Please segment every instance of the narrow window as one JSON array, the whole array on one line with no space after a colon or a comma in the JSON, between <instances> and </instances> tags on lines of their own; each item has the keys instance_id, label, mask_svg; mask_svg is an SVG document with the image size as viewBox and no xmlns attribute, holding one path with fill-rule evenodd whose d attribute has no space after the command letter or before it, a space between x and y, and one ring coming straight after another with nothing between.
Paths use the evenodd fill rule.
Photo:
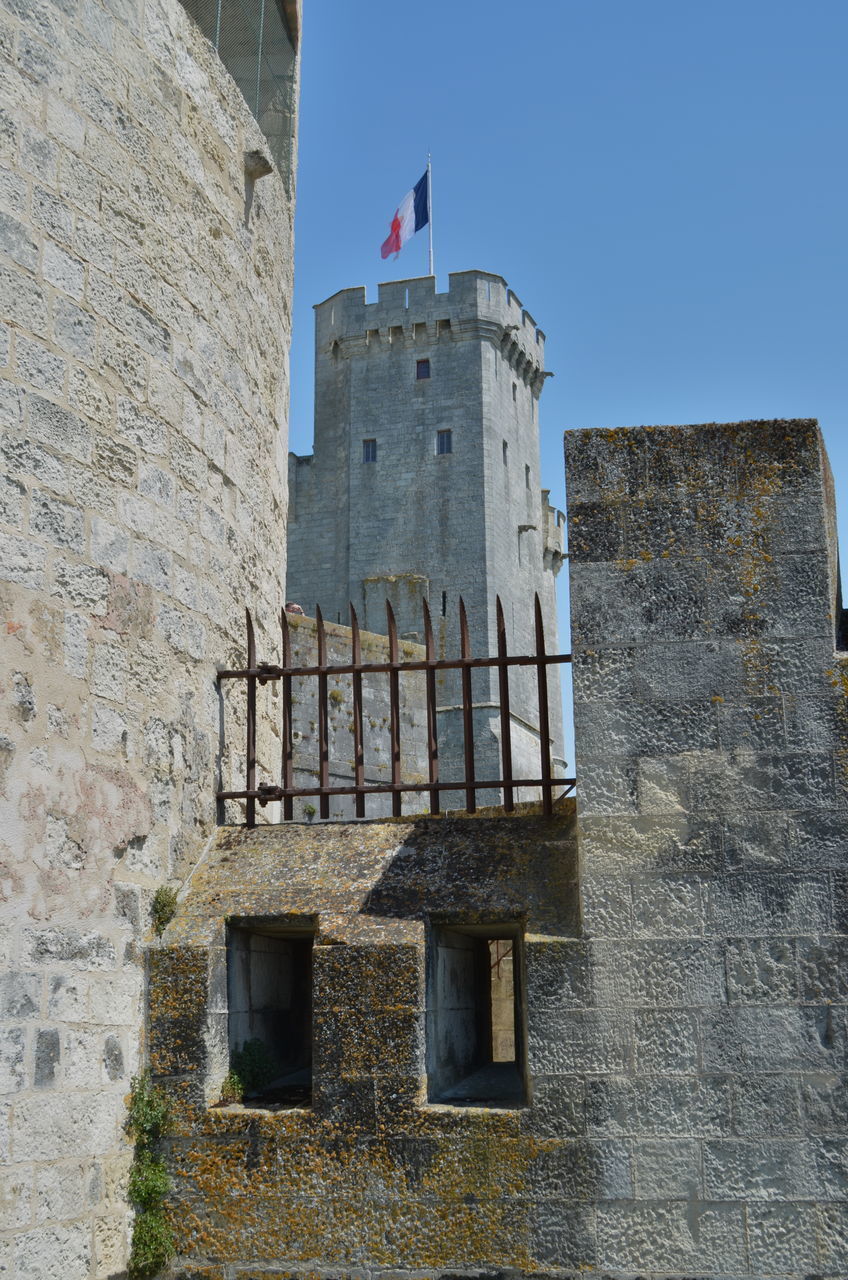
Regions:
<instances>
[{"instance_id":1,"label":"narrow window","mask_svg":"<svg viewBox=\"0 0 848 1280\"><path fill-rule=\"evenodd\" d=\"M531 473L529 465L525 465L525 485L528 490L531 486Z\"/></svg>"},{"instance_id":2,"label":"narrow window","mask_svg":"<svg viewBox=\"0 0 848 1280\"><path fill-rule=\"evenodd\" d=\"M247 1105L278 1103L307 1106L311 1100L312 1072L312 958L313 932L311 928L291 928L265 920L227 926L228 1033L231 1070L238 1076Z\"/></svg>"},{"instance_id":3,"label":"narrow window","mask_svg":"<svg viewBox=\"0 0 848 1280\"><path fill-rule=\"evenodd\" d=\"M462 1106L484 1105L521 1106L526 1102L525 1036L522 1009L522 933L516 924L463 925L449 924L432 927L428 952L427 1047L428 1100Z\"/></svg>"},{"instance_id":4,"label":"narrow window","mask_svg":"<svg viewBox=\"0 0 848 1280\"><path fill-rule=\"evenodd\" d=\"M362 459L363 463L375 463L377 459L377 441L373 438L368 439L363 439L362 443L363 447Z\"/></svg>"},{"instance_id":5,"label":"narrow window","mask_svg":"<svg viewBox=\"0 0 848 1280\"><path fill-rule=\"evenodd\" d=\"M452 429L437 430L436 441L436 454L441 455L452 453Z\"/></svg>"},{"instance_id":6,"label":"narrow window","mask_svg":"<svg viewBox=\"0 0 848 1280\"><path fill-rule=\"evenodd\" d=\"M503 463L505 466L508 465L508 444L506 440L503 440L502 445L502 451Z\"/></svg>"},{"instance_id":7,"label":"narrow window","mask_svg":"<svg viewBox=\"0 0 848 1280\"><path fill-rule=\"evenodd\" d=\"M447 592L443 590L442 594L441 607L441 616L444 617L446 616L447 597Z\"/></svg>"},{"instance_id":8,"label":"narrow window","mask_svg":"<svg viewBox=\"0 0 848 1280\"><path fill-rule=\"evenodd\" d=\"M416 361L416 380L430 379L430 359L421 359Z\"/></svg>"},{"instance_id":9,"label":"narrow window","mask_svg":"<svg viewBox=\"0 0 848 1280\"><path fill-rule=\"evenodd\" d=\"M512 384L512 398L515 403L517 400L517 385L514 381Z\"/></svg>"}]
</instances>

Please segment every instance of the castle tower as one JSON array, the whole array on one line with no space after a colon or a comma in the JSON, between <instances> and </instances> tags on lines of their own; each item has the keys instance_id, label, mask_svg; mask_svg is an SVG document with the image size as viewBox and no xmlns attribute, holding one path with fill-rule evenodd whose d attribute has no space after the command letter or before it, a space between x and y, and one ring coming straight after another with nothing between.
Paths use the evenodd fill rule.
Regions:
<instances>
[{"instance_id":1,"label":"castle tower","mask_svg":"<svg viewBox=\"0 0 848 1280\"><path fill-rule=\"evenodd\" d=\"M288 596L310 612L317 602L332 621L346 621L351 600L368 630L385 630L384 599L391 600L401 634L422 639L421 597L427 598L443 651L458 653L458 599L465 599L474 654L496 651L496 594L502 599L511 653L534 651L534 593L541 598L549 650L556 646L555 575L562 560L562 519L540 487L538 403L544 381L544 335L501 277L478 270L451 274L447 293L436 293L434 276L381 284L377 303L367 304L363 288L342 291L316 307L316 391L314 456L290 458ZM538 776L538 710L533 672L515 669L510 676L514 768L523 777ZM475 747L478 777L500 777L496 677L482 671L475 676ZM442 778L461 777L462 729L455 691L447 678L440 688L440 738ZM555 755L561 755L561 718L557 685L552 678L551 707Z\"/></svg>"}]
</instances>

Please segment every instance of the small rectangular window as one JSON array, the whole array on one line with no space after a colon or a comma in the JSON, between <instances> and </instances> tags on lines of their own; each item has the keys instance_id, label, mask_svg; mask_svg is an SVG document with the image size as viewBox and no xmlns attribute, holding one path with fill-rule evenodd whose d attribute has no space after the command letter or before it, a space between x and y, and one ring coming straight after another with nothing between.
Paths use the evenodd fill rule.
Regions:
<instances>
[{"instance_id":1,"label":"small rectangular window","mask_svg":"<svg viewBox=\"0 0 848 1280\"><path fill-rule=\"evenodd\" d=\"M441 335L450 333L451 329L451 323L450 319L441 319L437 321L437 333Z\"/></svg>"},{"instance_id":2,"label":"small rectangular window","mask_svg":"<svg viewBox=\"0 0 848 1280\"><path fill-rule=\"evenodd\" d=\"M508 444L506 440L503 440L502 445L502 451L503 463L505 466L508 465Z\"/></svg>"},{"instance_id":3,"label":"small rectangular window","mask_svg":"<svg viewBox=\"0 0 848 1280\"><path fill-rule=\"evenodd\" d=\"M421 359L416 361L416 380L430 379L430 359Z\"/></svg>"},{"instance_id":4,"label":"small rectangular window","mask_svg":"<svg viewBox=\"0 0 848 1280\"><path fill-rule=\"evenodd\" d=\"M375 438L363 439L362 444L363 448L362 455L362 459L363 463L375 463L377 459L377 442Z\"/></svg>"},{"instance_id":5,"label":"small rectangular window","mask_svg":"<svg viewBox=\"0 0 848 1280\"><path fill-rule=\"evenodd\" d=\"M514 381L512 384L512 398L515 403L517 400L517 385Z\"/></svg>"},{"instance_id":6,"label":"small rectangular window","mask_svg":"<svg viewBox=\"0 0 848 1280\"><path fill-rule=\"evenodd\" d=\"M308 1105L311 1100L312 1074L312 961L313 931L307 927L294 929L266 920L227 926L228 1033L231 1069L239 1078L247 1105L267 1105L273 1103Z\"/></svg>"},{"instance_id":7,"label":"small rectangular window","mask_svg":"<svg viewBox=\"0 0 848 1280\"><path fill-rule=\"evenodd\" d=\"M432 927L427 962L427 1048L428 1100L462 1106L484 1105L521 1106L527 1101L522 983L523 944L521 928L514 924L467 925L449 924Z\"/></svg>"},{"instance_id":8,"label":"small rectangular window","mask_svg":"<svg viewBox=\"0 0 848 1280\"><path fill-rule=\"evenodd\" d=\"M529 465L525 465L525 485L528 490L531 486L531 471Z\"/></svg>"},{"instance_id":9,"label":"small rectangular window","mask_svg":"<svg viewBox=\"0 0 848 1280\"><path fill-rule=\"evenodd\" d=\"M452 453L452 429L437 430L436 443L436 451L438 455L448 454Z\"/></svg>"}]
</instances>

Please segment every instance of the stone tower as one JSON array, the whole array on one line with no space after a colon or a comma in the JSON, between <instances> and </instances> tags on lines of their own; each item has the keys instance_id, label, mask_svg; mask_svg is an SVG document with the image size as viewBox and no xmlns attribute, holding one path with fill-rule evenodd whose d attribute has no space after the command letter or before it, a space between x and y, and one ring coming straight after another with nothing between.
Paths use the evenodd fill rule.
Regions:
<instances>
[{"instance_id":1,"label":"stone tower","mask_svg":"<svg viewBox=\"0 0 848 1280\"><path fill-rule=\"evenodd\" d=\"M385 631L385 599L391 600L401 634L422 639L421 597L428 600L442 652L458 653L458 600L461 595L468 611L473 653L494 653L496 646L496 594L502 599L511 653L534 651L534 593L542 604L549 650L557 645L554 579L562 558L562 519L540 487L538 403L544 380L544 335L501 277L477 270L451 274L447 293L436 293L434 276L381 284L377 303L366 304L364 288L344 290L316 307L315 455L291 458L287 596L311 612L317 602L331 621L347 621L349 600L368 630ZM525 777L538 776L538 712L534 674L516 670L510 675L515 771ZM475 741L478 777L500 775L496 692L488 674L477 673ZM463 734L454 690L447 678L439 690L442 777L459 777ZM551 707L555 756L562 755L558 687L552 679Z\"/></svg>"},{"instance_id":2,"label":"stone tower","mask_svg":"<svg viewBox=\"0 0 848 1280\"><path fill-rule=\"evenodd\" d=\"M94 1280L125 1274L131 1217L125 1185L132 1148L123 1127L130 1078L145 1061L143 945L155 890L180 883L214 831L219 713L214 666L242 652L245 603L252 605L262 653L274 653L282 602L296 105L298 8L288 5L289 26L279 24L275 129L263 128L212 46L178 0L137 0L99 5L0 2L0 155L0 1010L0 1205L0 1274Z\"/></svg>"}]
</instances>

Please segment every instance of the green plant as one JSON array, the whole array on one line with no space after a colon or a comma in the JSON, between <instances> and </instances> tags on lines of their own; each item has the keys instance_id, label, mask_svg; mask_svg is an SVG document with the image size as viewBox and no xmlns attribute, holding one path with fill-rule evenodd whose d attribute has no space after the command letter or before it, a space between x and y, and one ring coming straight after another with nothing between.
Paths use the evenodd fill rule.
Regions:
<instances>
[{"instance_id":1,"label":"green plant","mask_svg":"<svg viewBox=\"0 0 848 1280\"><path fill-rule=\"evenodd\" d=\"M127 1131L134 1139L139 1150L149 1150L163 1136L169 1132L172 1125L171 1107L168 1099L161 1089L152 1083L149 1069L132 1079L126 1126Z\"/></svg>"},{"instance_id":2,"label":"green plant","mask_svg":"<svg viewBox=\"0 0 848 1280\"><path fill-rule=\"evenodd\" d=\"M175 1252L172 1232L164 1211L164 1201L170 1188L170 1182L164 1159L156 1153L155 1147L172 1126L172 1114L168 1097L152 1082L149 1069L131 1080L126 1129L135 1142L135 1149L129 1177L129 1197L136 1207L128 1274L134 1280L152 1277L163 1268Z\"/></svg>"},{"instance_id":3,"label":"green plant","mask_svg":"<svg viewBox=\"0 0 848 1280\"><path fill-rule=\"evenodd\" d=\"M157 1211L149 1210L137 1215L134 1224L131 1251L128 1267L128 1275L135 1280L143 1280L156 1275L174 1255L175 1248L171 1229L160 1207Z\"/></svg>"},{"instance_id":4,"label":"green plant","mask_svg":"<svg viewBox=\"0 0 848 1280\"><path fill-rule=\"evenodd\" d=\"M316 806L309 802L303 805L303 811L307 819L311 821L317 811Z\"/></svg>"},{"instance_id":5,"label":"green plant","mask_svg":"<svg viewBox=\"0 0 848 1280\"><path fill-rule=\"evenodd\" d=\"M221 1091L220 1100L223 1103L241 1102L244 1095L244 1085L239 1075L235 1070L231 1068L224 1080Z\"/></svg>"},{"instance_id":6,"label":"green plant","mask_svg":"<svg viewBox=\"0 0 848 1280\"><path fill-rule=\"evenodd\" d=\"M170 1182L164 1160L146 1149L142 1148L131 1167L128 1187L130 1199L144 1210L154 1208L160 1204L169 1190Z\"/></svg>"},{"instance_id":7,"label":"green plant","mask_svg":"<svg viewBox=\"0 0 848 1280\"><path fill-rule=\"evenodd\" d=\"M279 1068L267 1047L257 1037L243 1043L242 1048L231 1055L231 1067L228 1079L232 1076L237 1080L241 1087L242 1096L258 1093L279 1074Z\"/></svg>"},{"instance_id":8,"label":"green plant","mask_svg":"<svg viewBox=\"0 0 848 1280\"><path fill-rule=\"evenodd\" d=\"M344 702L344 694L338 689L332 689L329 693L329 701L337 706L340 705Z\"/></svg>"},{"instance_id":9,"label":"green plant","mask_svg":"<svg viewBox=\"0 0 848 1280\"><path fill-rule=\"evenodd\" d=\"M167 925L175 915L177 906L177 890L171 887L162 884L155 892L150 907L150 913L156 935L160 937Z\"/></svg>"}]
</instances>

